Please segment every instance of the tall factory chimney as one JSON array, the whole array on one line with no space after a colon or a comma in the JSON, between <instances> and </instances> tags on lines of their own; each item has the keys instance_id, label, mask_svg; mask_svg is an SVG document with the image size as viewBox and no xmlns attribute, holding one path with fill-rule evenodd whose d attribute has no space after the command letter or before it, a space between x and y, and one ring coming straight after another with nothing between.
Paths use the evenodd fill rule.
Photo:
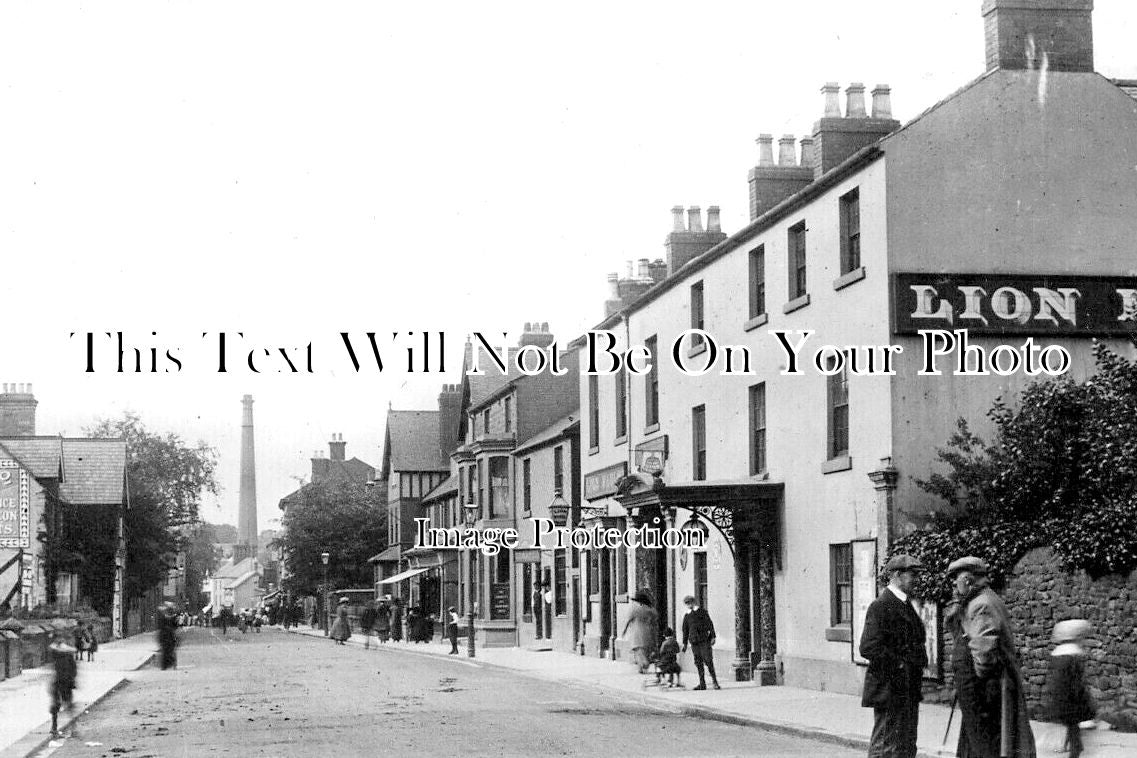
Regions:
<instances>
[{"instance_id":1,"label":"tall factory chimney","mask_svg":"<svg viewBox=\"0 0 1137 758\"><path fill-rule=\"evenodd\" d=\"M237 560L256 556L258 547L254 434L253 425L253 397L247 394L242 397L243 408L241 434L239 513L238 518L238 546L233 557Z\"/></svg>"}]
</instances>

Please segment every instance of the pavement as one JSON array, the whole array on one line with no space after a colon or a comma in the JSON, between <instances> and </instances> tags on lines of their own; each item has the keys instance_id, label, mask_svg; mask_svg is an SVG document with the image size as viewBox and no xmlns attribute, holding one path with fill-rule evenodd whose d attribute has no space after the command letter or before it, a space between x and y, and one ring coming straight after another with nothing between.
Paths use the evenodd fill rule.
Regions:
<instances>
[{"instance_id":1,"label":"pavement","mask_svg":"<svg viewBox=\"0 0 1137 758\"><path fill-rule=\"evenodd\" d=\"M0 681L0 758L26 758L51 741L48 685L53 673L48 666L24 670L20 676ZM148 664L156 653L157 645L153 634L146 634L100 644L92 662L82 661L78 663L77 687L74 693L74 708L72 712L60 711L59 728L63 732L88 709L110 694L124 682L130 673Z\"/></svg>"},{"instance_id":2,"label":"pavement","mask_svg":"<svg viewBox=\"0 0 1137 758\"><path fill-rule=\"evenodd\" d=\"M754 726L867 751L873 719L871 710L861 706L859 696L781 686L762 687L751 682L733 682L721 679L722 690L692 691L698 677L692 670L683 673L684 690L644 686L653 678L639 675L628 661L586 657L558 651L536 651L519 648L478 648L473 659L468 658L465 640L460 640L460 655L451 656L449 643L386 643L385 649L395 649L408 654L434 656L462 665L486 665L508 669L522 675L621 692L630 698L656 705L664 705L687 715ZM942 758L956 755L960 714L951 719L949 706L921 704L918 738L919 755L925 758ZM1137 755L1137 734L1100 728L1082 731L1087 758L1132 758ZM1038 756L1063 755L1059 750L1064 740L1064 726L1032 720ZM309 636L323 637L323 631L300 627L288 631ZM357 634L347 644L362 648L363 638Z\"/></svg>"}]
</instances>

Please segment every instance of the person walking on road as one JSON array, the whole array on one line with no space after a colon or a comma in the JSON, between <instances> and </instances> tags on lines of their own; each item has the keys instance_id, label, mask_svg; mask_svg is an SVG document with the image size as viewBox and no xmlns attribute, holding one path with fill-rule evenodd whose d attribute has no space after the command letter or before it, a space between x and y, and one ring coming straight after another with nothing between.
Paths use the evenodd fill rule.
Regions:
<instances>
[{"instance_id":1,"label":"person walking on road","mask_svg":"<svg viewBox=\"0 0 1137 758\"><path fill-rule=\"evenodd\" d=\"M1050 717L1066 726L1066 746L1069 751L1069 758L1078 758L1084 753L1079 723L1093 720L1096 716L1096 706L1086 683L1084 670L1086 653L1082 643L1090 632L1090 622L1080 619L1072 619L1055 623L1052 635L1056 646L1051 656L1046 685L1046 695L1047 709Z\"/></svg>"},{"instance_id":2,"label":"person walking on road","mask_svg":"<svg viewBox=\"0 0 1137 758\"><path fill-rule=\"evenodd\" d=\"M1019 663L1015 651L1009 615L1003 602L988 585L989 568L980 558L968 556L954 561L948 567L948 577L954 582L956 602L948 611L947 617L954 641L952 664L961 716L961 724L957 755L961 758L1036 758L1036 749L1026 709Z\"/></svg>"},{"instance_id":3,"label":"person walking on road","mask_svg":"<svg viewBox=\"0 0 1137 758\"><path fill-rule=\"evenodd\" d=\"M374 626L377 638L380 643L385 643L389 641L390 637L391 621L390 623L391 611L390 607L387 601L390 598L386 597L378 604Z\"/></svg>"},{"instance_id":4,"label":"person walking on road","mask_svg":"<svg viewBox=\"0 0 1137 758\"><path fill-rule=\"evenodd\" d=\"M374 633L374 628L378 614L373 601L368 601L365 606L360 619L360 630L364 638L364 649L369 649L371 640Z\"/></svg>"},{"instance_id":5,"label":"person walking on road","mask_svg":"<svg viewBox=\"0 0 1137 758\"><path fill-rule=\"evenodd\" d=\"M889 577L889 584L868 607L859 648L860 654L869 661L864 680L862 706L874 708L874 722L868 754L869 758L914 758L917 751L917 727L923 670L928 662L925 646L925 632L923 623L910 597L918 573L924 567L917 559L909 555L899 554L891 558L883 568Z\"/></svg>"},{"instance_id":6,"label":"person walking on road","mask_svg":"<svg viewBox=\"0 0 1137 758\"><path fill-rule=\"evenodd\" d=\"M329 635L337 644L343 645L351 636L350 621L347 608L348 600L346 597L340 597L338 605L338 609L336 618L332 625Z\"/></svg>"},{"instance_id":7,"label":"person walking on road","mask_svg":"<svg viewBox=\"0 0 1137 758\"><path fill-rule=\"evenodd\" d=\"M392 602L389 621L390 635L391 640L397 642L402 640L403 636L403 614L401 606L402 602L400 598L395 598Z\"/></svg>"},{"instance_id":8,"label":"person walking on road","mask_svg":"<svg viewBox=\"0 0 1137 758\"><path fill-rule=\"evenodd\" d=\"M658 614L652 606L651 598L641 590L634 595L626 624L623 631L623 636L628 637L629 628L631 630L630 641L634 660L641 674L646 673L651 663L652 658L657 649L657 635L659 628Z\"/></svg>"},{"instance_id":9,"label":"person walking on road","mask_svg":"<svg viewBox=\"0 0 1137 758\"><path fill-rule=\"evenodd\" d=\"M53 671L49 686L50 695L51 735L58 735L58 713L62 707L70 713L73 709L73 691L76 685L77 672L76 659L77 649L68 644L62 634L57 634L48 649Z\"/></svg>"},{"instance_id":10,"label":"person walking on road","mask_svg":"<svg viewBox=\"0 0 1137 758\"><path fill-rule=\"evenodd\" d=\"M177 628L177 619L173 603L165 603L159 611L157 619L158 630L157 634L160 651L160 669L165 670L176 667Z\"/></svg>"},{"instance_id":11,"label":"person walking on road","mask_svg":"<svg viewBox=\"0 0 1137 758\"><path fill-rule=\"evenodd\" d=\"M451 643L451 650L449 654L459 654L458 643L458 633L460 620L455 607L449 607L448 612L447 635Z\"/></svg>"},{"instance_id":12,"label":"person walking on road","mask_svg":"<svg viewBox=\"0 0 1137 758\"><path fill-rule=\"evenodd\" d=\"M707 611L699 606L695 597L689 595L684 598L684 603L688 610L682 621L683 652L686 652L690 644L700 683L693 690L706 690L704 667L709 672L714 690L721 690L715 671L713 657L713 647L716 637L713 623Z\"/></svg>"}]
</instances>

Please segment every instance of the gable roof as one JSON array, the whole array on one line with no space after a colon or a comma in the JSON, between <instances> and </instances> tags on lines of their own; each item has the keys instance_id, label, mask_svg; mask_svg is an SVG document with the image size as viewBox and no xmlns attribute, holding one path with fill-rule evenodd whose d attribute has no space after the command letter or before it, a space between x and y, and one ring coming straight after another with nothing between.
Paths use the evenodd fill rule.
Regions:
<instances>
[{"instance_id":1,"label":"gable roof","mask_svg":"<svg viewBox=\"0 0 1137 758\"><path fill-rule=\"evenodd\" d=\"M574 429L579 430L580 420L576 418L579 414L575 413L559 419L519 444L513 452L515 456L538 448L571 434Z\"/></svg>"},{"instance_id":2,"label":"gable roof","mask_svg":"<svg viewBox=\"0 0 1137 758\"><path fill-rule=\"evenodd\" d=\"M61 438L57 437L29 437L7 438L0 441L4 449L25 466L36 479L59 479L62 474L61 467L62 463Z\"/></svg>"},{"instance_id":3,"label":"gable roof","mask_svg":"<svg viewBox=\"0 0 1137 758\"><path fill-rule=\"evenodd\" d=\"M440 450L439 411L404 411L388 410L381 479L387 479L392 471L449 471L449 461Z\"/></svg>"},{"instance_id":4,"label":"gable roof","mask_svg":"<svg viewBox=\"0 0 1137 758\"><path fill-rule=\"evenodd\" d=\"M122 503L125 496L126 442L122 439L65 438L61 440L63 464L65 475L60 485L60 498L75 505L105 505Z\"/></svg>"}]
</instances>

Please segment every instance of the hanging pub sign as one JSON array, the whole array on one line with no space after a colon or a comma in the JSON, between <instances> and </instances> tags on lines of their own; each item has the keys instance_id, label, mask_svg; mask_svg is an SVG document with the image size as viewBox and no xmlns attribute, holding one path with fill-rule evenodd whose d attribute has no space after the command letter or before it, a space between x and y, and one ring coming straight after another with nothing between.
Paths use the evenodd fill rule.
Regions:
<instances>
[{"instance_id":1,"label":"hanging pub sign","mask_svg":"<svg viewBox=\"0 0 1137 758\"><path fill-rule=\"evenodd\" d=\"M617 492L617 482L627 475L627 461L622 462L585 474L583 482L584 498L590 501L613 495Z\"/></svg>"},{"instance_id":2,"label":"hanging pub sign","mask_svg":"<svg viewBox=\"0 0 1137 758\"><path fill-rule=\"evenodd\" d=\"M0 547L15 548L30 548L30 486L28 474L16 461L9 459L0 460Z\"/></svg>"},{"instance_id":3,"label":"hanging pub sign","mask_svg":"<svg viewBox=\"0 0 1137 758\"><path fill-rule=\"evenodd\" d=\"M922 330L966 330L973 335L1003 335L1010 334L1058 336L1137 335L1137 277L1053 275L1026 276L994 274L971 274L899 273L892 276L892 332L899 334L915 334Z\"/></svg>"},{"instance_id":4,"label":"hanging pub sign","mask_svg":"<svg viewBox=\"0 0 1137 758\"><path fill-rule=\"evenodd\" d=\"M635 451L636 466L639 472L649 474L654 476L661 473L668 457L668 435L663 435L636 446Z\"/></svg>"}]
</instances>

